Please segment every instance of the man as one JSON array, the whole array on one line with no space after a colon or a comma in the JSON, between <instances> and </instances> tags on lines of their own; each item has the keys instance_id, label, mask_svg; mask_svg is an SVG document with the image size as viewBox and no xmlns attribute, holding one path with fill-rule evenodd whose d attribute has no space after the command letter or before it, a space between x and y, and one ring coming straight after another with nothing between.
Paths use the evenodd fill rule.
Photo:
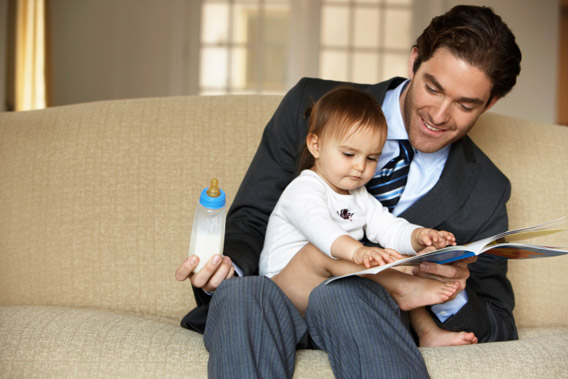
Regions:
<instances>
[{"instance_id":1,"label":"man","mask_svg":"<svg viewBox=\"0 0 568 379\"><path fill-rule=\"evenodd\" d=\"M285 97L266 128L259 148L230 210L226 227L225 257L214 257L200 273L190 274L197 263L195 257L188 258L175 273L178 280L191 279L198 305L182 322L183 326L204 332L204 341L210 353L209 372L212 377L292 377L296 347L310 345L327 351L335 375L339 377L427 377L426 367L412 336L401 319L400 310L381 286L369 280L355 277L316 287L311 294L305 318L301 317L289 300L270 279L256 276L267 220L282 191L297 173L297 151L305 139L308 121L304 114L309 104L340 83L313 79L302 79ZM415 151L405 189L393 213L419 225L454 232L458 243L467 243L507 230L508 224L505 205L510 195L510 183L466 135L481 114L488 110L515 85L520 69L521 53L510 30L488 7L457 6L444 15L435 18L418 39L410 54L409 81L399 78L373 85L355 85L376 97L382 105L389 127L387 141L377 168L399 154L398 140L408 139ZM447 281L460 281L462 290L453 301L431 307L432 318L445 330L472 331L480 342L517 339L516 328L512 313L514 298L511 286L506 277L507 260L483 255L477 261L467 260L451 265L424 264L414 271L416 275ZM243 277L225 280L234 276L233 261Z\"/></svg>"}]
</instances>

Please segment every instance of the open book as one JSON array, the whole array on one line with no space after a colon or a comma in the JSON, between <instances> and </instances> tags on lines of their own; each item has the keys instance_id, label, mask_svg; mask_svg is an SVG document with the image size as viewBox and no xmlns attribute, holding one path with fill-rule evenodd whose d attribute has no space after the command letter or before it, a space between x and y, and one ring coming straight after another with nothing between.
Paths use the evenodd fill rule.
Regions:
<instances>
[{"instance_id":1,"label":"open book","mask_svg":"<svg viewBox=\"0 0 568 379\"><path fill-rule=\"evenodd\" d=\"M552 247L528 244L517 242L567 230L567 221L564 217L553 221L534 226L508 231L474 242L464 245L451 246L427 253L404 258L385 265L372 267L361 271L329 279L326 283L348 276L367 274L375 274L392 267L399 266L416 266L423 262L431 262L439 264L445 264L485 253L511 259L523 259L549 257L564 255L568 254L568 248Z\"/></svg>"}]
</instances>

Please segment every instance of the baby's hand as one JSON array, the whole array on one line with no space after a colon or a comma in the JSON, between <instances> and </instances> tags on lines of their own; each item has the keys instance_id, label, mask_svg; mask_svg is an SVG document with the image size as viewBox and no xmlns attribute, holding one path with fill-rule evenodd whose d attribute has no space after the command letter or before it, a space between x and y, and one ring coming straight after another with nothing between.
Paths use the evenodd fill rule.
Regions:
<instances>
[{"instance_id":1,"label":"baby's hand","mask_svg":"<svg viewBox=\"0 0 568 379\"><path fill-rule=\"evenodd\" d=\"M422 228L419 233L418 238L419 243L427 247L432 246L438 249L443 248L449 245L456 245L455 237L452 233L445 231L439 231L432 229L426 228Z\"/></svg>"},{"instance_id":2,"label":"baby's hand","mask_svg":"<svg viewBox=\"0 0 568 379\"><path fill-rule=\"evenodd\" d=\"M394 250L390 249L384 249L373 247L361 246L354 251L352 259L354 263L358 264L362 264L368 268L375 266L385 265L392 262L396 259L403 258L400 254Z\"/></svg>"}]
</instances>

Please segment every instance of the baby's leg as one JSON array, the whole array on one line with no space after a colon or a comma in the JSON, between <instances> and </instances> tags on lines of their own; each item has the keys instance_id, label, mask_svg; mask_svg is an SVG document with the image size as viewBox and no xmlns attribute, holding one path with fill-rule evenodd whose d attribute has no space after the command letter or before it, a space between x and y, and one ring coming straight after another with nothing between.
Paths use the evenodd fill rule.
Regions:
<instances>
[{"instance_id":1,"label":"baby's leg","mask_svg":"<svg viewBox=\"0 0 568 379\"><path fill-rule=\"evenodd\" d=\"M439 304L447 301L454 297L459 289L460 285L459 281L445 282L432 279L427 279L414 276L392 269L388 269L378 274L364 276L379 283L388 291L399 306L401 310L410 310L428 305Z\"/></svg>"},{"instance_id":2,"label":"baby's leg","mask_svg":"<svg viewBox=\"0 0 568 379\"><path fill-rule=\"evenodd\" d=\"M282 271L272 278L276 283L291 300L303 316L308 305L309 296L312 290L324 281L334 276L338 276L363 270L365 267L343 259L334 259L321 252L313 244L309 243L300 249Z\"/></svg>"},{"instance_id":3,"label":"baby's leg","mask_svg":"<svg viewBox=\"0 0 568 379\"><path fill-rule=\"evenodd\" d=\"M434 321L431 316L425 308L421 307L410 311L410 321L413 328L417 333L419 340L419 346L424 347L453 346L459 345L476 344L478 340L474 333L468 332L453 332L440 328Z\"/></svg>"},{"instance_id":4,"label":"baby's leg","mask_svg":"<svg viewBox=\"0 0 568 379\"><path fill-rule=\"evenodd\" d=\"M281 272L271 278L283 291L290 299L303 316L309 302L308 301L311 291L325 280L330 277L329 271L325 268L326 264L326 259L333 260L321 252L313 245L309 243L297 252L292 259Z\"/></svg>"},{"instance_id":5,"label":"baby's leg","mask_svg":"<svg viewBox=\"0 0 568 379\"><path fill-rule=\"evenodd\" d=\"M411 270L404 267L391 268L374 275L361 275L380 284L391 294L391 295L402 310L409 310L424 306L442 303L453 298L459 289L460 285L459 281L445 282L432 279L421 278L411 274ZM340 259L333 259L313 248L313 250L307 251L311 256L310 260L318 262L319 269L328 272L322 272L321 276L325 280L326 278L344 275L350 273L361 271L365 268L352 262ZM317 254L313 254L314 250Z\"/></svg>"}]
</instances>

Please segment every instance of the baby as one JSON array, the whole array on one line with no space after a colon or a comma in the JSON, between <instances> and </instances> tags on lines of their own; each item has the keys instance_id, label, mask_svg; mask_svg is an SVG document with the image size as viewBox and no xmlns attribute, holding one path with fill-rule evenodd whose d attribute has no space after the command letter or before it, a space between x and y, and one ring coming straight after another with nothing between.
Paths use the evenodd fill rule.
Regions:
<instances>
[{"instance_id":1,"label":"baby","mask_svg":"<svg viewBox=\"0 0 568 379\"><path fill-rule=\"evenodd\" d=\"M264 246L260 259L260 274L271 277L291 300L301 313L305 313L311 290L328 278L358 271L365 267L385 264L401 258L401 254L412 255L425 249L440 248L456 243L452 233L421 227L394 216L366 191L365 185L375 174L377 163L387 136L387 125L379 104L370 94L348 87L339 87L324 95L312 108L307 137L300 163L301 174L289 184L282 194L269 219ZM379 274L366 276L382 285L391 295L402 310L409 310L412 325L418 335L421 346L467 344L478 342L473 333L447 331L438 327L423 306L444 303L453 298L460 289L460 283L455 281L445 282L417 277L403 269L386 269ZM364 237L386 248L366 246L359 241Z\"/></svg>"}]
</instances>

